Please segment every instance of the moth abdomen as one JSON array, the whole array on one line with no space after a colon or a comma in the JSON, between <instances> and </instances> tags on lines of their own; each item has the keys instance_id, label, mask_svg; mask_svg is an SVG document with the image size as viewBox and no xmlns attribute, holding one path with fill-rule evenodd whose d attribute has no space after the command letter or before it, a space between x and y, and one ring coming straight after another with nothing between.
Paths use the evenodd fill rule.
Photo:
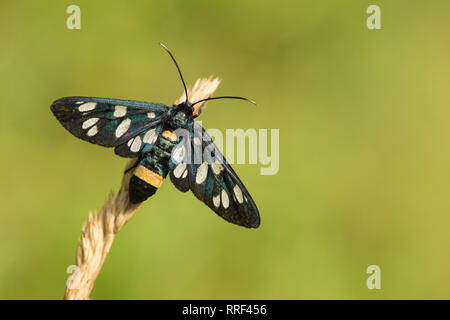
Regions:
<instances>
[{"instance_id":1,"label":"moth abdomen","mask_svg":"<svg viewBox=\"0 0 450 320\"><path fill-rule=\"evenodd\" d=\"M130 178L129 194L129 198L131 203L136 204L140 203L144 201L151 196L156 192L158 188L148 183L134 175L133 175L131 179Z\"/></svg>"},{"instance_id":2,"label":"moth abdomen","mask_svg":"<svg viewBox=\"0 0 450 320\"><path fill-rule=\"evenodd\" d=\"M169 163L172 149L175 144L174 141L177 138L169 135L168 131L164 131L163 136L157 139L154 146L141 160L135 170L130 182L129 188L130 200L131 202L136 204L144 201L155 193L160 186L170 170ZM166 137L168 134L173 140Z\"/></svg>"},{"instance_id":3,"label":"moth abdomen","mask_svg":"<svg viewBox=\"0 0 450 320\"><path fill-rule=\"evenodd\" d=\"M144 166L140 164L135 170L133 175L130 180L129 189L130 202L136 204L144 201L148 198L154 194L161 185L164 177Z\"/></svg>"}]
</instances>

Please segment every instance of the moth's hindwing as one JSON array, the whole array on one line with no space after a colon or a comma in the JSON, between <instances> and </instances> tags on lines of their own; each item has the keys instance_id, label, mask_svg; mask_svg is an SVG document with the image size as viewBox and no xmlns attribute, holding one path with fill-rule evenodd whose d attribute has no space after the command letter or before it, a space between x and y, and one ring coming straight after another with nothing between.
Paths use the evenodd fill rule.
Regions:
<instances>
[{"instance_id":1,"label":"moth's hindwing","mask_svg":"<svg viewBox=\"0 0 450 320\"><path fill-rule=\"evenodd\" d=\"M77 137L89 142L108 147L115 147L116 154L125 157L135 157L151 148L162 128L161 124L168 116L169 107L162 104L127 100L101 98L87 97L67 97L56 100L52 105L51 109L55 116L67 130Z\"/></svg>"},{"instance_id":2,"label":"moth's hindwing","mask_svg":"<svg viewBox=\"0 0 450 320\"><path fill-rule=\"evenodd\" d=\"M171 180L179 190L185 192L190 189L198 199L202 201L221 217L230 222L239 225L250 228L257 228L260 224L260 219L259 212L252 198L234 171L204 129L193 121L190 131L190 138L188 142L184 141L174 148L172 154L172 158L175 159L171 164L173 168L170 173ZM184 148L184 150L179 152L184 155L182 158L176 153L177 148Z\"/></svg>"}]
</instances>

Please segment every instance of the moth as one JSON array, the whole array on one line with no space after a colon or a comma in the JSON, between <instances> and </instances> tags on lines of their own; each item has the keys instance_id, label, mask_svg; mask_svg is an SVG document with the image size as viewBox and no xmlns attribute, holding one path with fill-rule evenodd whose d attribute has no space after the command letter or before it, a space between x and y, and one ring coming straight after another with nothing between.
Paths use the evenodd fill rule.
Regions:
<instances>
[{"instance_id":1,"label":"moth","mask_svg":"<svg viewBox=\"0 0 450 320\"><path fill-rule=\"evenodd\" d=\"M256 204L235 172L205 130L194 119L200 115L201 109L193 107L197 104L210 100L227 98L244 100L255 103L249 99L232 96L210 97L191 103L188 98L188 92L180 69L174 57L167 47L160 44L168 53L176 66L184 87L186 100L178 105L169 106L159 103L107 98L74 96L57 99L51 106L51 111L64 127L75 136L83 140L106 147L114 147L115 154L128 158L137 158L129 186L129 202L136 204L142 202L154 194L168 175L177 189L183 192L192 191L194 195L226 221L249 228L258 228L260 224L260 216Z\"/></svg>"}]
</instances>

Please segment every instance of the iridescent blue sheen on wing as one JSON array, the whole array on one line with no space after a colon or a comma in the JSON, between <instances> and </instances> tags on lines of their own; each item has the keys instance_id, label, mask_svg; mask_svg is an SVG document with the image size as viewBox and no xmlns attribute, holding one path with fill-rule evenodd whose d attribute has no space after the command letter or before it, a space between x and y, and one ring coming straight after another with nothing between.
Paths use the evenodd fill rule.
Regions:
<instances>
[{"instance_id":1,"label":"iridescent blue sheen on wing","mask_svg":"<svg viewBox=\"0 0 450 320\"><path fill-rule=\"evenodd\" d=\"M221 217L232 223L250 228L257 228L260 224L259 212L252 198L234 171L203 128L192 119L192 104L185 102L171 109L163 104L117 99L86 97L67 97L55 101L51 107L52 112L65 128L74 135L86 141L108 147L115 147L116 154L125 157L139 157L140 161L131 181L139 182L130 185L130 199L136 203L143 201L155 192L169 171L171 179L177 188L184 192L191 190L197 198L202 201ZM178 129L186 129L183 136L177 134ZM182 143L176 146L176 139L180 139Z\"/></svg>"},{"instance_id":2,"label":"iridescent blue sheen on wing","mask_svg":"<svg viewBox=\"0 0 450 320\"><path fill-rule=\"evenodd\" d=\"M252 198L234 171L210 137L206 132L199 124L192 122L190 129L190 138L188 142L184 141L179 145L184 145L186 149L185 157L179 162L172 162L172 169L170 173L170 177L175 186L181 191L185 192L190 189L198 199L202 201L221 217L232 223L251 228L257 228L260 224L260 219L259 212Z\"/></svg>"},{"instance_id":3,"label":"iridescent blue sheen on wing","mask_svg":"<svg viewBox=\"0 0 450 320\"><path fill-rule=\"evenodd\" d=\"M169 107L162 104L128 100L90 97L67 97L56 100L52 105L51 109L54 114L66 129L76 136L86 141L107 147L116 147L115 152L119 155L125 157L136 157L142 152L150 149L157 137L148 134L151 130L155 131L156 136L161 132L161 125L169 116Z\"/></svg>"}]
</instances>

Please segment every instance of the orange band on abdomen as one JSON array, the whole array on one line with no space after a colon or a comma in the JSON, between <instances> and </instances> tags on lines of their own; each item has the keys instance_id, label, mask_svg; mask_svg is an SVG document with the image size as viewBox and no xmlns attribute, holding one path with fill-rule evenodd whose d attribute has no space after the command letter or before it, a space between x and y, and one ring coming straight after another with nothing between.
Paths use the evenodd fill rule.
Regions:
<instances>
[{"instance_id":1,"label":"orange band on abdomen","mask_svg":"<svg viewBox=\"0 0 450 320\"><path fill-rule=\"evenodd\" d=\"M136 176L142 180L155 187L158 188L160 187L162 183L164 178L158 174L141 165L140 165L135 169L134 174Z\"/></svg>"}]
</instances>

